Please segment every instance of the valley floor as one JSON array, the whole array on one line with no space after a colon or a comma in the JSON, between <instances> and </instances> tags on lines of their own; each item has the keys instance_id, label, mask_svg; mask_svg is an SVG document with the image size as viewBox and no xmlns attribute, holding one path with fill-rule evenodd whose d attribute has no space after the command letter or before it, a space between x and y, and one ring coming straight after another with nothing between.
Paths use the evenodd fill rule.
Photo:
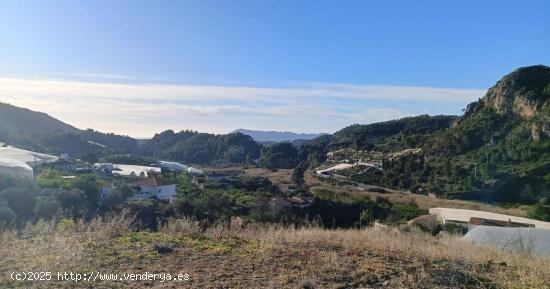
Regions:
<instances>
[{"instance_id":1,"label":"valley floor","mask_svg":"<svg viewBox=\"0 0 550 289\"><path fill-rule=\"evenodd\" d=\"M419 208L426 209L437 207L478 210L503 214L524 217L526 216L527 208L521 206L513 208L505 208L473 201L442 199L437 199L422 195L403 192L394 192L398 190L391 189L386 193L375 192L352 185L336 185L321 180L311 172L305 172L305 179L306 185L310 191L326 190L338 193L359 196L367 196L373 199L380 197L387 198L391 203L407 204L412 203L416 204ZM292 170L288 170L280 169L274 172L267 169L259 168L245 169L245 173L250 176L261 176L266 177L275 184L281 186L293 186L292 175Z\"/></svg>"},{"instance_id":2,"label":"valley floor","mask_svg":"<svg viewBox=\"0 0 550 289\"><path fill-rule=\"evenodd\" d=\"M195 221L187 220L172 221L158 232L132 232L128 230L128 219L114 218L107 220L95 220L89 223L75 223L63 221L56 226L46 223L30 226L23 232L4 231L0 235L0 288L7 288L519 288L550 288L550 259L503 253L486 248L473 246L451 236L437 238L420 232L400 232L395 229L381 228L370 228L362 230L326 230L314 227L299 229L249 224L245 226L237 220L226 226L217 225L203 232ZM42 271L61 272L88 273L154 273L189 274L189 281L166 282L152 281L49 281L21 282L9 280L12 271Z\"/></svg>"}]
</instances>

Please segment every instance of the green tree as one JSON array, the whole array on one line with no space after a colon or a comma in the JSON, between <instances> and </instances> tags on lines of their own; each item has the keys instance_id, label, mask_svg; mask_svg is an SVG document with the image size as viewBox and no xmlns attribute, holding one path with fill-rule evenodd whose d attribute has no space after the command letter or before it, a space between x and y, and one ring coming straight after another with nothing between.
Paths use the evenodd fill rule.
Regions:
<instances>
[{"instance_id":1,"label":"green tree","mask_svg":"<svg viewBox=\"0 0 550 289\"><path fill-rule=\"evenodd\" d=\"M304 178L304 174L306 170L306 166L305 163L300 163L293 171L292 178L293 182L297 185L297 187L301 188L304 186L305 182Z\"/></svg>"},{"instance_id":2,"label":"green tree","mask_svg":"<svg viewBox=\"0 0 550 289\"><path fill-rule=\"evenodd\" d=\"M550 205L545 205L541 203L534 204L536 205L531 206L528 212L528 217L531 218L543 221L550 221Z\"/></svg>"},{"instance_id":3,"label":"green tree","mask_svg":"<svg viewBox=\"0 0 550 289\"><path fill-rule=\"evenodd\" d=\"M298 153L296 148L293 144L286 142L281 143L277 143L267 147L262 151L262 155L260 161L261 165L267 168L272 169L288 169L293 168L296 164Z\"/></svg>"},{"instance_id":4,"label":"green tree","mask_svg":"<svg viewBox=\"0 0 550 289\"><path fill-rule=\"evenodd\" d=\"M58 201L52 198L38 198L33 210L36 218L49 219L53 217L58 212L61 207L61 206Z\"/></svg>"},{"instance_id":5,"label":"green tree","mask_svg":"<svg viewBox=\"0 0 550 289\"><path fill-rule=\"evenodd\" d=\"M96 176L91 174L89 175L82 175L75 179L72 185L73 188L81 191L84 193L88 207L88 211L93 212L97 209L99 202L99 192L101 188L101 185Z\"/></svg>"},{"instance_id":6,"label":"green tree","mask_svg":"<svg viewBox=\"0 0 550 289\"><path fill-rule=\"evenodd\" d=\"M134 193L134 192L131 188L131 187L126 184L119 184L116 189L113 190L107 197L103 202L102 207L105 209L114 209L118 208L125 203L126 203L127 199L131 197Z\"/></svg>"},{"instance_id":7,"label":"green tree","mask_svg":"<svg viewBox=\"0 0 550 289\"><path fill-rule=\"evenodd\" d=\"M36 192L30 188L20 187L13 187L5 190L0 194L0 199L5 200L9 208L18 216L20 220L27 220L32 218L34 213L33 211L36 200Z\"/></svg>"},{"instance_id":8,"label":"green tree","mask_svg":"<svg viewBox=\"0 0 550 289\"><path fill-rule=\"evenodd\" d=\"M76 189L70 190L64 190L60 191L55 194L55 199L59 202L61 206L70 216L75 217L81 217L85 215L88 211L87 209L88 207L86 195L81 191Z\"/></svg>"},{"instance_id":9,"label":"green tree","mask_svg":"<svg viewBox=\"0 0 550 289\"><path fill-rule=\"evenodd\" d=\"M16 221L17 217L17 215L5 204L1 204L0 202L0 225L6 224L10 224Z\"/></svg>"}]
</instances>

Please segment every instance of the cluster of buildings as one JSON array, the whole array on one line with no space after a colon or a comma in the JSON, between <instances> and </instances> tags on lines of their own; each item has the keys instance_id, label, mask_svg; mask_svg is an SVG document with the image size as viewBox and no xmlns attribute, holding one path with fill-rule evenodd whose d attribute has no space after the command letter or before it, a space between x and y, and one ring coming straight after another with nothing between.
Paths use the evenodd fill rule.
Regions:
<instances>
[{"instance_id":1,"label":"cluster of buildings","mask_svg":"<svg viewBox=\"0 0 550 289\"><path fill-rule=\"evenodd\" d=\"M64 154L52 160L48 165L53 168L77 174L81 170L86 173L94 173L98 176L106 181L106 185L102 186L99 196L100 203L105 200L116 190L117 186L114 180L118 177L130 177L131 182L128 184L134 193L128 200L137 200L156 199L166 202L170 202L175 199L177 191L177 184L162 178L160 174L164 171L177 172L186 172L192 175L194 180L199 176L203 174L202 170L176 162L159 161L147 166L106 163L96 163L92 166L83 167L81 163L77 160L71 159L68 155ZM75 176L67 176L70 178Z\"/></svg>"},{"instance_id":2,"label":"cluster of buildings","mask_svg":"<svg viewBox=\"0 0 550 289\"><path fill-rule=\"evenodd\" d=\"M138 179L129 185L134 192L133 196L128 200L136 200L157 199L166 202L170 202L174 200L176 196L177 188L177 184L164 179L160 176L162 171L177 172L175 173L186 172L192 175L195 181L198 176L203 174L202 170L176 162L159 161L148 166L126 165L107 163L98 163L94 164L94 169L102 174L114 176L128 176L137 177ZM100 201L104 200L116 189L116 185L112 181L105 185L100 192Z\"/></svg>"}]
</instances>

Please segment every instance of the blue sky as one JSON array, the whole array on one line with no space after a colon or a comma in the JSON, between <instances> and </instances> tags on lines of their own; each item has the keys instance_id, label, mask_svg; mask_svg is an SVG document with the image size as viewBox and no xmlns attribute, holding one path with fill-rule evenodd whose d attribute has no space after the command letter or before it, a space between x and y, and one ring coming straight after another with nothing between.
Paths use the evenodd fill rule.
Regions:
<instances>
[{"instance_id":1,"label":"blue sky","mask_svg":"<svg viewBox=\"0 0 550 289\"><path fill-rule=\"evenodd\" d=\"M352 123L365 123L424 113L435 114L459 114L466 104L478 98L502 76L518 67L536 64L550 65L550 1L349 1L202 1L3 1L0 5L0 83L0 100L42 111L82 128L86 127L143 137L165 129L192 129L220 133L239 128L309 132L331 132Z\"/></svg>"}]
</instances>

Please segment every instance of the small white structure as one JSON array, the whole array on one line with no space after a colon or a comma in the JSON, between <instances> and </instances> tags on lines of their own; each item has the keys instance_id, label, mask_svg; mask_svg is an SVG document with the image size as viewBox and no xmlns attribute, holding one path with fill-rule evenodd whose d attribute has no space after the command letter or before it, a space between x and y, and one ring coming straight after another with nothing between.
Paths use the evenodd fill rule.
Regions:
<instances>
[{"instance_id":1,"label":"small white structure","mask_svg":"<svg viewBox=\"0 0 550 289\"><path fill-rule=\"evenodd\" d=\"M145 179L139 181L134 184L134 186L137 190L137 193L131 198L133 199L140 200L149 199L155 196L160 200L170 202L175 198L176 194L176 184L168 182L157 176L152 176Z\"/></svg>"},{"instance_id":2,"label":"small white structure","mask_svg":"<svg viewBox=\"0 0 550 289\"><path fill-rule=\"evenodd\" d=\"M550 222L541 221L520 217L488 212L482 211L448 208L430 208L429 213L433 215L437 215L439 220L444 224L447 222L451 222L468 224L471 218L476 218L494 220L509 222L526 224L531 225L538 229L545 229L550 230Z\"/></svg>"},{"instance_id":3,"label":"small white structure","mask_svg":"<svg viewBox=\"0 0 550 289\"><path fill-rule=\"evenodd\" d=\"M204 174L205 173L201 170L193 167L188 167L187 172L191 174L200 175Z\"/></svg>"}]
</instances>

